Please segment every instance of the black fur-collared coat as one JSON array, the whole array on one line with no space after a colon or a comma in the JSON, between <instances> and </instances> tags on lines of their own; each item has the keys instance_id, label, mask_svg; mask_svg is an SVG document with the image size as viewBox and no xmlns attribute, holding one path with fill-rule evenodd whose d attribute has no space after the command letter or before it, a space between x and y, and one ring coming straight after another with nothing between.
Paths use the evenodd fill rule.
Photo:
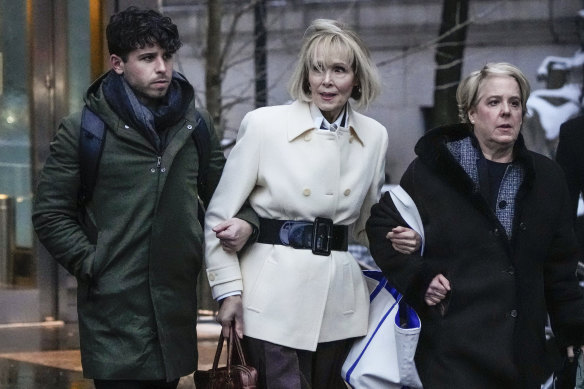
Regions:
<instances>
[{"instance_id":1,"label":"black fur-collared coat","mask_svg":"<svg viewBox=\"0 0 584 389\"><path fill-rule=\"evenodd\" d=\"M584 301L575 274L578 250L573 230L567 189L562 171L552 160L527 150L520 135L514 147L514 161L505 176L513 169L521 173L513 180L503 179L495 211L491 209L482 194L474 156L481 152L467 125L451 125L432 130L423 136L415 147L417 156L401 179L401 185L416 202L425 230L425 249L423 257L417 254L403 255L394 251L385 236L389 228L404 224L387 192L373 208L367 227L371 253L386 276L416 309L422 320L422 329L416 355L416 363L425 389L440 388L538 388L543 380L545 335L544 330L548 313L557 339L561 347L584 342ZM441 273L449 279L452 290L442 304L431 308L424 304L423 297L433 277Z\"/></svg>"}]
</instances>

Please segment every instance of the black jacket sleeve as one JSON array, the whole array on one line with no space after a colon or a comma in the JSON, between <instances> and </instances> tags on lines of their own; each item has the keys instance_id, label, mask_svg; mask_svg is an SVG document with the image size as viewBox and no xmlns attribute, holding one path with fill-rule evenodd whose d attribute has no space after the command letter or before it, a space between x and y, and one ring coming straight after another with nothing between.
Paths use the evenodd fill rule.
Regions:
<instances>
[{"instance_id":1,"label":"black jacket sleeve","mask_svg":"<svg viewBox=\"0 0 584 389\"><path fill-rule=\"evenodd\" d=\"M370 242L370 252L375 261L391 284L404 295L405 300L420 313L428 308L424 302L424 296L430 282L439 272L431 268L421 256L419 251L410 255L400 253L393 248L390 240L386 238L387 233L396 226L408 226L399 213L389 193L385 192L377 205L372 206L371 215L366 226L367 235ZM407 171L402 179L402 187L407 190L409 177Z\"/></svg>"}]
</instances>

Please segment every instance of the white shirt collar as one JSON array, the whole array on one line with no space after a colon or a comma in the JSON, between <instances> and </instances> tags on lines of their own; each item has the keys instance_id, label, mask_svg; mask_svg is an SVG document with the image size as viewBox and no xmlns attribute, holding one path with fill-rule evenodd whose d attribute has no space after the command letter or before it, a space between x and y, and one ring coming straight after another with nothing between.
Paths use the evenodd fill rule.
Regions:
<instances>
[{"instance_id":1,"label":"white shirt collar","mask_svg":"<svg viewBox=\"0 0 584 389\"><path fill-rule=\"evenodd\" d=\"M323 121L327 130L322 129L327 132L329 127L330 129L331 124L325 119L320 110L312 101L310 104L310 110L313 120L315 129L320 129ZM349 119L348 117L347 104L345 106L338 117L333 124L336 124L337 128L340 128L344 117L346 114L345 125L346 127Z\"/></svg>"}]
</instances>

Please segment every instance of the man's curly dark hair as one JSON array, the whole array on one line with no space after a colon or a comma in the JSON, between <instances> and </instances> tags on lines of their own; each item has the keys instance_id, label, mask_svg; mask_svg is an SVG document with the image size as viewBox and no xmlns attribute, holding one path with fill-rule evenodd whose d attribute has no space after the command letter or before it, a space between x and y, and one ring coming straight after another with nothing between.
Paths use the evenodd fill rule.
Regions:
<instances>
[{"instance_id":1,"label":"man's curly dark hair","mask_svg":"<svg viewBox=\"0 0 584 389\"><path fill-rule=\"evenodd\" d=\"M180 40L177 26L173 24L170 18L162 15L154 10L141 9L131 6L124 10L111 16L109 23L106 28L106 34L109 53L117 55L125 62L129 53L136 49L141 49L149 45L157 44L169 54L173 54L183 45Z\"/></svg>"}]
</instances>

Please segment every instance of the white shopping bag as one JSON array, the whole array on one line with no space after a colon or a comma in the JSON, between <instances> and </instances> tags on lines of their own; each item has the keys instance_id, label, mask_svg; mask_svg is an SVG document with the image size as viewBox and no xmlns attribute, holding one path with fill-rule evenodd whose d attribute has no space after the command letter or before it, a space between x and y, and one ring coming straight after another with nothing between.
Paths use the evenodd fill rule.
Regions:
<instances>
[{"instance_id":1,"label":"white shopping bag","mask_svg":"<svg viewBox=\"0 0 584 389\"><path fill-rule=\"evenodd\" d=\"M342 375L346 382L354 389L359 389L422 388L420 380L414 362L414 358L421 325L419 317L414 310L401 300L401 295L387 281L381 271L363 271L370 293L370 306L368 335L355 341L342 368ZM400 326L400 309L407 319L405 326Z\"/></svg>"}]
</instances>

